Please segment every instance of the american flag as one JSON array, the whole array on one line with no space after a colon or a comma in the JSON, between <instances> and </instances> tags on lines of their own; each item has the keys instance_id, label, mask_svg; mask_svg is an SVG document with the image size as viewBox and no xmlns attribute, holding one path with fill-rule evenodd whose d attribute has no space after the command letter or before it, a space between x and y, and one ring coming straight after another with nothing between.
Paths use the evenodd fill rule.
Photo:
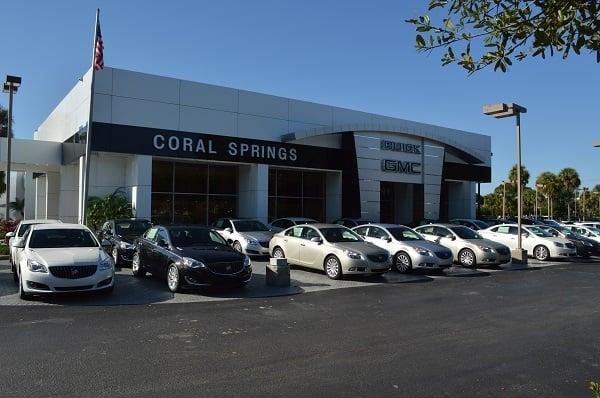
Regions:
<instances>
[{"instance_id":1,"label":"american flag","mask_svg":"<svg viewBox=\"0 0 600 398\"><path fill-rule=\"evenodd\" d=\"M104 47L99 23L98 21L96 37L95 43L96 41L95 50L94 61L94 65L93 65L95 70L100 70L104 68L103 53Z\"/></svg>"}]
</instances>

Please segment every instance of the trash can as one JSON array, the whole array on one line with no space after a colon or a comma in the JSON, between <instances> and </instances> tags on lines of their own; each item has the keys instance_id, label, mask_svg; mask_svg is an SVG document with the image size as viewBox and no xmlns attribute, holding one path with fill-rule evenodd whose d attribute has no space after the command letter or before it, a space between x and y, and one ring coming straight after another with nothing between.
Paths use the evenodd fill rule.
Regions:
<instances>
[{"instance_id":1,"label":"trash can","mask_svg":"<svg viewBox=\"0 0 600 398\"><path fill-rule=\"evenodd\" d=\"M266 265L266 283L268 286L281 287L290 287L290 271L287 259L283 258L271 258L270 263Z\"/></svg>"}]
</instances>

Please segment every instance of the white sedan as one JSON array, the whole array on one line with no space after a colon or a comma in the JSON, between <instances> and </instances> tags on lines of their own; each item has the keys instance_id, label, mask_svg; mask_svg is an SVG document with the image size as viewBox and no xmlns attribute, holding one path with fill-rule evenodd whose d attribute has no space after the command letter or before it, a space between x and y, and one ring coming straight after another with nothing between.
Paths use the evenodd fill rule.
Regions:
<instances>
[{"instance_id":1,"label":"white sedan","mask_svg":"<svg viewBox=\"0 0 600 398\"><path fill-rule=\"evenodd\" d=\"M534 225L522 226L522 246L528 253L537 259L543 261L553 258L563 258L576 256L576 248L574 244L567 239L554 236L548 232ZM512 224L500 224L477 232L485 238L507 245L511 249L517 249L518 243L518 229L516 225Z\"/></svg>"},{"instance_id":2,"label":"white sedan","mask_svg":"<svg viewBox=\"0 0 600 398\"><path fill-rule=\"evenodd\" d=\"M87 227L77 224L38 224L30 227L19 246L23 249L20 253L15 269L19 286L19 295L21 299L26 299L32 295L40 295L67 292L102 291L107 293L111 292L114 286L114 264L112 259L105 251L94 235Z\"/></svg>"}]
</instances>

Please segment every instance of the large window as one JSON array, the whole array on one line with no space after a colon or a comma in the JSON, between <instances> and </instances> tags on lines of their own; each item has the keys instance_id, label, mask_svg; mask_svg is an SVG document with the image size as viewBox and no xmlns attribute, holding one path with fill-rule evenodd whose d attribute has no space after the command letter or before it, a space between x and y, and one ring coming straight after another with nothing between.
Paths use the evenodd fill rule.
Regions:
<instances>
[{"instance_id":1,"label":"large window","mask_svg":"<svg viewBox=\"0 0 600 398\"><path fill-rule=\"evenodd\" d=\"M220 217L233 217L237 216L238 200L238 166L214 165L154 160L152 171L152 221L156 223L208 224Z\"/></svg>"},{"instance_id":2,"label":"large window","mask_svg":"<svg viewBox=\"0 0 600 398\"><path fill-rule=\"evenodd\" d=\"M326 175L324 172L302 171L283 169L269 168L269 219L299 216L313 218L321 221L325 221L325 187Z\"/></svg>"}]
</instances>

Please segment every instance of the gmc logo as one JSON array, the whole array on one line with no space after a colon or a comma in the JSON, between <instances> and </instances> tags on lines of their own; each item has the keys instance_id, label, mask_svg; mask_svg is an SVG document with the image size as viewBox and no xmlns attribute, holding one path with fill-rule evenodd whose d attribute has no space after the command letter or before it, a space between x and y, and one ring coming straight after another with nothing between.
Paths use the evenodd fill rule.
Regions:
<instances>
[{"instance_id":1,"label":"gmc logo","mask_svg":"<svg viewBox=\"0 0 600 398\"><path fill-rule=\"evenodd\" d=\"M389 172L407 174L421 174L421 163L417 162L400 161L398 160L383 159L381 165L381 170L385 172Z\"/></svg>"}]
</instances>

